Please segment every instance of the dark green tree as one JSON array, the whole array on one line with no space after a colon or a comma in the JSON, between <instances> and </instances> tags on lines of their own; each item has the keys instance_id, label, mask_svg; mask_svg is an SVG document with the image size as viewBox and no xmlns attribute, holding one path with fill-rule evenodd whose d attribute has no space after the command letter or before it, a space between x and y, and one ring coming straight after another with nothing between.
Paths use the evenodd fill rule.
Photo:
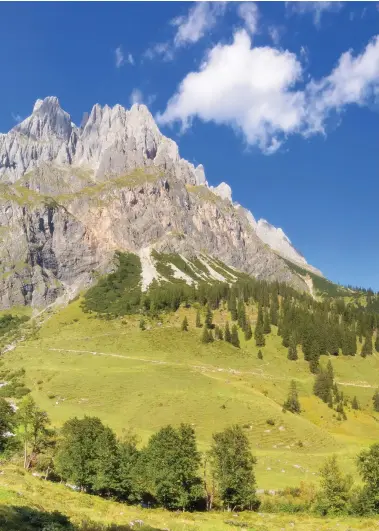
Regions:
<instances>
[{"instance_id":1,"label":"dark green tree","mask_svg":"<svg viewBox=\"0 0 379 531\"><path fill-rule=\"evenodd\" d=\"M258 359L262 360L263 358L263 354L261 350L258 350L258 354L257 355Z\"/></svg>"},{"instance_id":2,"label":"dark green tree","mask_svg":"<svg viewBox=\"0 0 379 531\"><path fill-rule=\"evenodd\" d=\"M237 310L238 324L240 326L241 330L244 330L246 325L246 312L245 305L243 299L239 299L238 304Z\"/></svg>"},{"instance_id":3,"label":"dark green tree","mask_svg":"<svg viewBox=\"0 0 379 531\"><path fill-rule=\"evenodd\" d=\"M256 345L256 346L260 347L261 346L265 346L265 339L263 331L263 325L258 321L257 321L254 334Z\"/></svg>"},{"instance_id":4,"label":"dark green tree","mask_svg":"<svg viewBox=\"0 0 379 531\"><path fill-rule=\"evenodd\" d=\"M230 312L232 321L236 321L238 317L236 301L235 293L231 292L228 301L228 311Z\"/></svg>"},{"instance_id":5,"label":"dark green tree","mask_svg":"<svg viewBox=\"0 0 379 531\"><path fill-rule=\"evenodd\" d=\"M379 412L379 392L377 389L374 394L372 399L373 401L373 405L374 411Z\"/></svg>"},{"instance_id":6,"label":"dark green tree","mask_svg":"<svg viewBox=\"0 0 379 531\"><path fill-rule=\"evenodd\" d=\"M300 403L298 398L298 394L297 390L296 383L293 379L290 384L290 387L287 399L284 404L283 407L284 409L293 413L299 413L301 412L301 408Z\"/></svg>"},{"instance_id":7,"label":"dark green tree","mask_svg":"<svg viewBox=\"0 0 379 531\"><path fill-rule=\"evenodd\" d=\"M271 333L271 329L269 315L268 311L266 310L264 313L264 321L263 330L264 334L267 334Z\"/></svg>"},{"instance_id":8,"label":"dark green tree","mask_svg":"<svg viewBox=\"0 0 379 531\"><path fill-rule=\"evenodd\" d=\"M213 328L213 324L212 323L213 319L213 315L209 305L208 305L206 309L205 324L206 328L210 329L209 330Z\"/></svg>"},{"instance_id":9,"label":"dark green tree","mask_svg":"<svg viewBox=\"0 0 379 531\"><path fill-rule=\"evenodd\" d=\"M0 398L0 452L3 453L9 444L11 439L9 436L10 432L12 434L16 424L15 413L10 405L4 398Z\"/></svg>"},{"instance_id":10,"label":"dark green tree","mask_svg":"<svg viewBox=\"0 0 379 531\"><path fill-rule=\"evenodd\" d=\"M225 340L226 342L231 343L231 334L228 321L227 323L226 321L225 328L225 335L224 333Z\"/></svg>"},{"instance_id":11,"label":"dark green tree","mask_svg":"<svg viewBox=\"0 0 379 531\"><path fill-rule=\"evenodd\" d=\"M65 422L61 431L61 437L55 462L55 469L62 478L78 486L81 490L90 492L103 491L109 492L117 489L118 475L118 456L116 439L111 429L105 426L98 417L85 417L82 419L74 418Z\"/></svg>"},{"instance_id":12,"label":"dark green tree","mask_svg":"<svg viewBox=\"0 0 379 531\"><path fill-rule=\"evenodd\" d=\"M362 357L365 357L373 354L372 341L372 334L369 332L368 332L365 337L365 339L364 343L362 347L361 354Z\"/></svg>"},{"instance_id":13,"label":"dark green tree","mask_svg":"<svg viewBox=\"0 0 379 531\"><path fill-rule=\"evenodd\" d=\"M244 332L245 340L249 340L251 339L253 334L252 335L252 330L251 325L249 320L247 320L246 323L244 330Z\"/></svg>"},{"instance_id":14,"label":"dark green tree","mask_svg":"<svg viewBox=\"0 0 379 531\"><path fill-rule=\"evenodd\" d=\"M330 379L330 375L327 371L320 368L320 369L316 376L313 389L314 394L320 398L326 403L330 402L332 392L333 382L331 383Z\"/></svg>"},{"instance_id":15,"label":"dark green tree","mask_svg":"<svg viewBox=\"0 0 379 531\"><path fill-rule=\"evenodd\" d=\"M200 455L197 449L195 433L192 427L186 424L181 424L178 430L169 425L161 429L151 437L146 448L141 453L140 474L144 483L144 491L156 499L159 504L168 509L190 509L200 499L204 497L204 492L201 479L198 475L198 471L200 464Z\"/></svg>"},{"instance_id":16,"label":"dark green tree","mask_svg":"<svg viewBox=\"0 0 379 531\"><path fill-rule=\"evenodd\" d=\"M238 330L236 325L234 325L232 326L231 335L231 344L236 347L238 348L240 347L240 343L238 334Z\"/></svg>"},{"instance_id":17,"label":"dark green tree","mask_svg":"<svg viewBox=\"0 0 379 531\"><path fill-rule=\"evenodd\" d=\"M181 329L183 331L188 331L188 320L186 316L185 316L182 322Z\"/></svg>"},{"instance_id":18,"label":"dark green tree","mask_svg":"<svg viewBox=\"0 0 379 531\"><path fill-rule=\"evenodd\" d=\"M357 410L359 410L360 409L358 401L356 396L354 396L352 402L352 409Z\"/></svg>"},{"instance_id":19,"label":"dark green tree","mask_svg":"<svg viewBox=\"0 0 379 531\"><path fill-rule=\"evenodd\" d=\"M297 348L296 341L294 337L295 336L291 336L290 343L288 350L287 358L292 361L294 361L298 360Z\"/></svg>"},{"instance_id":20,"label":"dark green tree","mask_svg":"<svg viewBox=\"0 0 379 531\"><path fill-rule=\"evenodd\" d=\"M278 297L276 293L273 293L271 298L270 307L270 320L273 325L278 325L278 321L279 305Z\"/></svg>"},{"instance_id":21,"label":"dark green tree","mask_svg":"<svg viewBox=\"0 0 379 531\"><path fill-rule=\"evenodd\" d=\"M213 435L213 442L210 453L212 469L217 485L219 494L224 506L235 511L247 509L253 510L258 508L259 504L256 494L256 487L254 471L254 467L256 460L251 453L248 439L240 426L236 425L226 429L222 432Z\"/></svg>"},{"instance_id":22,"label":"dark green tree","mask_svg":"<svg viewBox=\"0 0 379 531\"><path fill-rule=\"evenodd\" d=\"M364 484L363 491L361 495L365 500L365 511L370 512L379 513L379 443L375 443L368 450L364 450L357 456L357 464L358 470L362 478Z\"/></svg>"},{"instance_id":23,"label":"dark green tree","mask_svg":"<svg viewBox=\"0 0 379 531\"><path fill-rule=\"evenodd\" d=\"M201 311L197 310L196 317L196 323L195 323L197 328L201 328L202 326L200 312Z\"/></svg>"},{"instance_id":24,"label":"dark green tree","mask_svg":"<svg viewBox=\"0 0 379 531\"><path fill-rule=\"evenodd\" d=\"M205 344L209 343L210 341L210 330L205 326L204 325L201 338L201 342Z\"/></svg>"},{"instance_id":25,"label":"dark green tree","mask_svg":"<svg viewBox=\"0 0 379 531\"><path fill-rule=\"evenodd\" d=\"M320 470L320 478L321 490L317 496L316 509L322 516L343 514L347 512L349 506L350 496L350 492L353 482L352 477L343 474L339 468L336 456L334 455L328 457Z\"/></svg>"}]
</instances>

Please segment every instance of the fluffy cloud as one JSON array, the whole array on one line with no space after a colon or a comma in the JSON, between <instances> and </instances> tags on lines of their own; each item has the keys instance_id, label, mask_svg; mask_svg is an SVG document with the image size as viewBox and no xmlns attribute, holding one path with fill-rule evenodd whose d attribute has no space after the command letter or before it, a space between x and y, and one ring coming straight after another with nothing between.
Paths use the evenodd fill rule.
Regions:
<instances>
[{"instance_id":1,"label":"fluffy cloud","mask_svg":"<svg viewBox=\"0 0 379 531\"><path fill-rule=\"evenodd\" d=\"M342 54L337 65L329 75L319 81L311 81L306 88L307 98L309 102L308 119L310 131L325 132L325 121L332 111L340 112L346 105L355 104L362 106L367 104L377 96L379 89L379 35L371 40L361 54L354 57L351 50Z\"/></svg>"},{"instance_id":2,"label":"fluffy cloud","mask_svg":"<svg viewBox=\"0 0 379 531\"><path fill-rule=\"evenodd\" d=\"M200 40L206 33L216 25L218 18L224 14L226 6L226 2L197 2L189 10L185 16L177 17L171 21L171 25L177 28L172 42L165 42L157 43L147 49L144 55L144 57L150 60L159 57L166 61L170 61L174 59L175 50L187 45L194 44Z\"/></svg>"},{"instance_id":3,"label":"fluffy cloud","mask_svg":"<svg viewBox=\"0 0 379 531\"><path fill-rule=\"evenodd\" d=\"M316 26L320 26L321 20L323 13L330 12L336 12L340 11L343 6L343 2L333 1L301 1L299 2L286 2L287 9L290 13L301 14L312 14L314 23Z\"/></svg>"},{"instance_id":4,"label":"fluffy cloud","mask_svg":"<svg viewBox=\"0 0 379 531\"><path fill-rule=\"evenodd\" d=\"M163 126L179 120L184 130L190 126L192 119L196 117L206 122L229 125L242 134L248 144L258 146L264 153L273 154L288 136L295 133L306 135L325 132L325 123L331 112L340 112L346 105L353 104L364 105L379 93L379 36L373 39L362 53L354 58L350 50L342 55L333 71L327 76L318 81L312 80L305 85L303 78L303 69L300 59L291 52L270 47L252 47L250 38L246 30L240 30L235 34L233 43L225 45L219 44L209 51L199 70L186 75L175 94L169 101L164 112L156 117Z\"/></svg>"},{"instance_id":5,"label":"fluffy cloud","mask_svg":"<svg viewBox=\"0 0 379 531\"><path fill-rule=\"evenodd\" d=\"M244 29L235 34L233 43L229 45L218 45L210 51L199 72L189 73L182 82L177 93L170 100L164 113L157 118L164 125L180 119L184 128L188 127L192 118L196 116L205 121L227 124L243 132L249 144L256 144L264 151L271 151L274 146L279 147L278 133L290 133L297 129L303 118L304 108L304 95L300 92L293 90L293 85L301 78L301 66L295 55L287 51L281 51L268 47L251 48L250 37Z\"/></svg>"},{"instance_id":6,"label":"fluffy cloud","mask_svg":"<svg viewBox=\"0 0 379 531\"><path fill-rule=\"evenodd\" d=\"M238 10L238 14L242 20L243 20L247 30L253 35L257 32L258 24L259 13L257 5L253 2L244 2L239 5Z\"/></svg>"},{"instance_id":7,"label":"fluffy cloud","mask_svg":"<svg viewBox=\"0 0 379 531\"><path fill-rule=\"evenodd\" d=\"M207 32L216 25L218 17L224 13L226 3L222 2L216 2L212 3L206 2L197 2L189 11L186 16L176 18L172 22L173 25L177 26L177 31L174 39L174 43L176 47L182 46L195 43L201 39L205 34Z\"/></svg>"}]
</instances>

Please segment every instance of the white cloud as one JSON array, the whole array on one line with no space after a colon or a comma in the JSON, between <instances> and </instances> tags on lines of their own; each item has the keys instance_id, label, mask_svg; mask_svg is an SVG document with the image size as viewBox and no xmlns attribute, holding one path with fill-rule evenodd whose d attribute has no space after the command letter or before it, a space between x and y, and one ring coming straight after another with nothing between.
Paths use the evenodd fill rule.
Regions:
<instances>
[{"instance_id":1,"label":"white cloud","mask_svg":"<svg viewBox=\"0 0 379 531\"><path fill-rule=\"evenodd\" d=\"M186 16L179 17L173 20L172 24L178 28L174 40L175 47L183 46L187 44L193 44L200 40L205 34L216 25L217 18L224 13L226 2L216 2L212 3L206 2L196 2L194 6L188 12Z\"/></svg>"},{"instance_id":2,"label":"white cloud","mask_svg":"<svg viewBox=\"0 0 379 531\"><path fill-rule=\"evenodd\" d=\"M14 113L12 112L11 114L12 118L16 123L20 123L23 119L21 115L18 113Z\"/></svg>"},{"instance_id":3,"label":"white cloud","mask_svg":"<svg viewBox=\"0 0 379 531\"><path fill-rule=\"evenodd\" d=\"M137 88L134 88L131 93L129 99L131 105L138 103L139 104L143 103L143 95L141 90Z\"/></svg>"},{"instance_id":4,"label":"white cloud","mask_svg":"<svg viewBox=\"0 0 379 531\"><path fill-rule=\"evenodd\" d=\"M332 72L320 80L304 82L304 69L299 58L293 53L269 47L252 47L250 38L246 30L240 30L235 34L233 43L227 45L219 44L208 52L199 70L187 74L180 84L176 93L168 102L165 111L157 116L157 120L164 125L179 121L184 129L189 128L194 117L206 122L213 122L230 126L236 131L242 133L248 144L258 146L263 152L270 154L276 151L289 135L298 133L306 136L318 133L325 133L326 122L332 112L340 112L348 104L366 105L379 93L379 36L375 37L361 54L353 58L351 50L343 54ZM304 61L305 48L299 55Z\"/></svg>"},{"instance_id":5,"label":"white cloud","mask_svg":"<svg viewBox=\"0 0 379 531\"><path fill-rule=\"evenodd\" d=\"M257 5L253 2L244 2L239 5L238 10L238 14L243 21L247 30L253 35L257 33L258 25L259 13Z\"/></svg>"},{"instance_id":6,"label":"white cloud","mask_svg":"<svg viewBox=\"0 0 379 531\"><path fill-rule=\"evenodd\" d=\"M351 50L342 54L337 65L331 73L319 81L311 81L307 87L307 91L309 103L308 120L311 131L325 132L325 121L332 111L341 112L346 105L355 104L362 106L370 103L375 97L379 88L379 35L371 40L361 54L354 57Z\"/></svg>"},{"instance_id":7,"label":"white cloud","mask_svg":"<svg viewBox=\"0 0 379 531\"><path fill-rule=\"evenodd\" d=\"M240 30L235 35L233 44L227 45L217 45L210 51L199 71L190 73L183 80L176 95L168 103L165 112L157 118L164 125L180 119L184 128L188 127L193 117L197 116L204 121L214 121L220 124L227 124L238 130L242 131L248 143L258 145L263 151L271 151L279 142L277 134L287 134L297 129L302 120L304 109L303 94L291 89L301 76L301 66L295 55L287 51L282 52L269 47L251 48L250 38L245 30Z\"/></svg>"},{"instance_id":8,"label":"white cloud","mask_svg":"<svg viewBox=\"0 0 379 531\"><path fill-rule=\"evenodd\" d=\"M202 2L198 1L193 5L185 16L177 17L171 21L171 25L177 28L172 42L169 41L157 43L147 49L143 57L151 60L159 56L165 61L172 61L176 50L184 46L196 43L210 30L216 25L218 19L225 12L226 2Z\"/></svg>"},{"instance_id":9,"label":"white cloud","mask_svg":"<svg viewBox=\"0 0 379 531\"><path fill-rule=\"evenodd\" d=\"M127 59L127 61L130 65L134 65L134 59L132 54L130 53L129 53Z\"/></svg>"},{"instance_id":10,"label":"white cloud","mask_svg":"<svg viewBox=\"0 0 379 531\"><path fill-rule=\"evenodd\" d=\"M134 88L129 98L130 104L132 105L136 103L140 104L145 103L149 106L150 105L156 100L156 94L151 94L149 95L145 98L141 90L137 88Z\"/></svg>"},{"instance_id":11,"label":"white cloud","mask_svg":"<svg viewBox=\"0 0 379 531\"><path fill-rule=\"evenodd\" d=\"M161 56L163 60L167 61L171 61L174 57L173 46L168 42L164 42L160 43L157 43L151 47L147 49L144 54L144 58L152 60L157 56Z\"/></svg>"},{"instance_id":12,"label":"white cloud","mask_svg":"<svg viewBox=\"0 0 379 531\"><path fill-rule=\"evenodd\" d=\"M116 48L114 54L115 52L115 62L116 68L120 68L124 63L124 55L121 46L120 46Z\"/></svg>"},{"instance_id":13,"label":"white cloud","mask_svg":"<svg viewBox=\"0 0 379 531\"><path fill-rule=\"evenodd\" d=\"M278 45L280 41L281 37L282 29L277 26L272 25L268 27L268 32L271 39L275 45Z\"/></svg>"},{"instance_id":14,"label":"white cloud","mask_svg":"<svg viewBox=\"0 0 379 531\"><path fill-rule=\"evenodd\" d=\"M314 23L318 27L320 26L323 13L330 12L337 12L341 10L343 6L343 2L333 1L302 1L296 2L290 1L292 2L286 2L286 6L290 13L301 14L312 14Z\"/></svg>"}]
</instances>

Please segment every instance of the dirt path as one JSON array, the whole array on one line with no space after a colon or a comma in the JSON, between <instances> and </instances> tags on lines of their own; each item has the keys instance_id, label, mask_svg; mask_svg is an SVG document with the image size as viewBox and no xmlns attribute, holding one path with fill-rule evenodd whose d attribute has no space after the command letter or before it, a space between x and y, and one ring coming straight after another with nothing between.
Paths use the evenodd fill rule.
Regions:
<instances>
[{"instance_id":1,"label":"dirt path","mask_svg":"<svg viewBox=\"0 0 379 531\"><path fill-rule=\"evenodd\" d=\"M356 387L363 388L371 388L376 389L378 386L371 385L367 383L355 384L357 383L348 382L344 382L336 381L337 385L346 386Z\"/></svg>"},{"instance_id":2,"label":"dirt path","mask_svg":"<svg viewBox=\"0 0 379 531\"><path fill-rule=\"evenodd\" d=\"M100 356L111 357L159 365L163 365L181 367L186 367L201 372L224 373L235 375L251 375L266 379L282 381L286 379L283 377L276 377L264 373L262 369L255 371L241 371L231 368L227 369L210 365L205 366L201 365L189 365L176 362L161 360L156 360L124 355L116 353L112 353L84 350L56 348L48 348L49 351L74 353L79 354L88 354ZM25 347L21 343L20 347ZM29 345L25 348L31 348Z\"/></svg>"}]
</instances>

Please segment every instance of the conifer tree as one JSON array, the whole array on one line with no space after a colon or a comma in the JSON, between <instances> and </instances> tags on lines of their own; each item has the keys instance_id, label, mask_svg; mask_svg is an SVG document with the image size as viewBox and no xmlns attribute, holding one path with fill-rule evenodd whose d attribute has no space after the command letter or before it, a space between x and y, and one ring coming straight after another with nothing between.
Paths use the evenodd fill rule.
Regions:
<instances>
[{"instance_id":1,"label":"conifer tree","mask_svg":"<svg viewBox=\"0 0 379 531\"><path fill-rule=\"evenodd\" d=\"M315 395L317 396L327 404L330 400L333 384L334 383L330 383L330 377L327 371L320 369L316 376L313 390Z\"/></svg>"},{"instance_id":2,"label":"conifer tree","mask_svg":"<svg viewBox=\"0 0 379 531\"><path fill-rule=\"evenodd\" d=\"M268 334L271 333L271 329L269 317L269 315L267 309L264 313L264 323L263 328L264 334Z\"/></svg>"},{"instance_id":3,"label":"conifer tree","mask_svg":"<svg viewBox=\"0 0 379 531\"><path fill-rule=\"evenodd\" d=\"M202 326L200 314L200 310L197 310L196 317L196 326L197 328L201 328Z\"/></svg>"},{"instance_id":4,"label":"conifer tree","mask_svg":"<svg viewBox=\"0 0 379 531\"><path fill-rule=\"evenodd\" d=\"M212 324L213 317L212 312L209 306L210 305L207 305L206 312L205 321L204 323L206 328L211 329L212 329L213 325Z\"/></svg>"},{"instance_id":5,"label":"conifer tree","mask_svg":"<svg viewBox=\"0 0 379 531\"><path fill-rule=\"evenodd\" d=\"M368 355L372 355L373 351L372 344L372 336L370 332L367 332L364 343L362 347L361 354L362 357L366 357Z\"/></svg>"},{"instance_id":6,"label":"conifer tree","mask_svg":"<svg viewBox=\"0 0 379 531\"><path fill-rule=\"evenodd\" d=\"M265 346L265 340L263 332L263 325L258 321L257 321L254 334L255 340L256 342L256 346Z\"/></svg>"},{"instance_id":7,"label":"conifer tree","mask_svg":"<svg viewBox=\"0 0 379 531\"><path fill-rule=\"evenodd\" d=\"M251 325L249 320L247 320L246 323L244 330L245 340L250 340L252 337L252 330Z\"/></svg>"},{"instance_id":8,"label":"conifer tree","mask_svg":"<svg viewBox=\"0 0 379 531\"><path fill-rule=\"evenodd\" d=\"M352 401L352 409L357 410L359 410L360 409L358 401L355 395Z\"/></svg>"},{"instance_id":9,"label":"conifer tree","mask_svg":"<svg viewBox=\"0 0 379 531\"><path fill-rule=\"evenodd\" d=\"M202 343L206 344L210 342L209 332L206 326L204 326L203 329L202 335L201 339Z\"/></svg>"},{"instance_id":10,"label":"conifer tree","mask_svg":"<svg viewBox=\"0 0 379 531\"><path fill-rule=\"evenodd\" d=\"M263 358L263 354L261 350L259 350L257 355L258 359L262 360Z\"/></svg>"},{"instance_id":11,"label":"conifer tree","mask_svg":"<svg viewBox=\"0 0 379 531\"><path fill-rule=\"evenodd\" d=\"M228 321L227 323L226 321L225 328L225 335L224 333L225 340L226 342L231 343L231 334Z\"/></svg>"},{"instance_id":12,"label":"conifer tree","mask_svg":"<svg viewBox=\"0 0 379 531\"><path fill-rule=\"evenodd\" d=\"M183 331L188 331L188 320L186 316L185 316L182 322L181 329Z\"/></svg>"},{"instance_id":13,"label":"conifer tree","mask_svg":"<svg viewBox=\"0 0 379 531\"><path fill-rule=\"evenodd\" d=\"M379 329L377 329L375 343L375 348L376 352L379 352Z\"/></svg>"},{"instance_id":14,"label":"conifer tree","mask_svg":"<svg viewBox=\"0 0 379 531\"><path fill-rule=\"evenodd\" d=\"M295 336L291 336L290 344L288 350L287 358L292 361L296 361L298 358L296 341L294 337Z\"/></svg>"},{"instance_id":15,"label":"conifer tree","mask_svg":"<svg viewBox=\"0 0 379 531\"><path fill-rule=\"evenodd\" d=\"M238 318L238 324L241 329L244 330L246 325L246 314L245 305L243 299L239 299L238 304L237 312Z\"/></svg>"},{"instance_id":16,"label":"conifer tree","mask_svg":"<svg viewBox=\"0 0 379 531\"><path fill-rule=\"evenodd\" d=\"M277 325L278 323L278 318L279 304L278 297L276 293L273 293L271 298L270 307L270 320L273 325Z\"/></svg>"},{"instance_id":17,"label":"conifer tree","mask_svg":"<svg viewBox=\"0 0 379 531\"><path fill-rule=\"evenodd\" d=\"M240 343L239 339L238 332L236 325L234 325L232 326L231 335L231 341L232 345L238 348L240 347Z\"/></svg>"},{"instance_id":18,"label":"conifer tree","mask_svg":"<svg viewBox=\"0 0 379 531\"><path fill-rule=\"evenodd\" d=\"M232 321L236 321L238 317L236 302L236 298L234 293L232 292L231 291L228 301L228 309L230 312Z\"/></svg>"},{"instance_id":19,"label":"conifer tree","mask_svg":"<svg viewBox=\"0 0 379 531\"><path fill-rule=\"evenodd\" d=\"M374 394L372 399L373 401L373 405L374 411L379 412L379 392L377 389Z\"/></svg>"},{"instance_id":20,"label":"conifer tree","mask_svg":"<svg viewBox=\"0 0 379 531\"><path fill-rule=\"evenodd\" d=\"M301 411L300 403L298 397L296 383L293 379L290 384L290 387L287 400L286 401L283 406L284 409L289 411L293 413L300 413Z\"/></svg>"}]
</instances>

